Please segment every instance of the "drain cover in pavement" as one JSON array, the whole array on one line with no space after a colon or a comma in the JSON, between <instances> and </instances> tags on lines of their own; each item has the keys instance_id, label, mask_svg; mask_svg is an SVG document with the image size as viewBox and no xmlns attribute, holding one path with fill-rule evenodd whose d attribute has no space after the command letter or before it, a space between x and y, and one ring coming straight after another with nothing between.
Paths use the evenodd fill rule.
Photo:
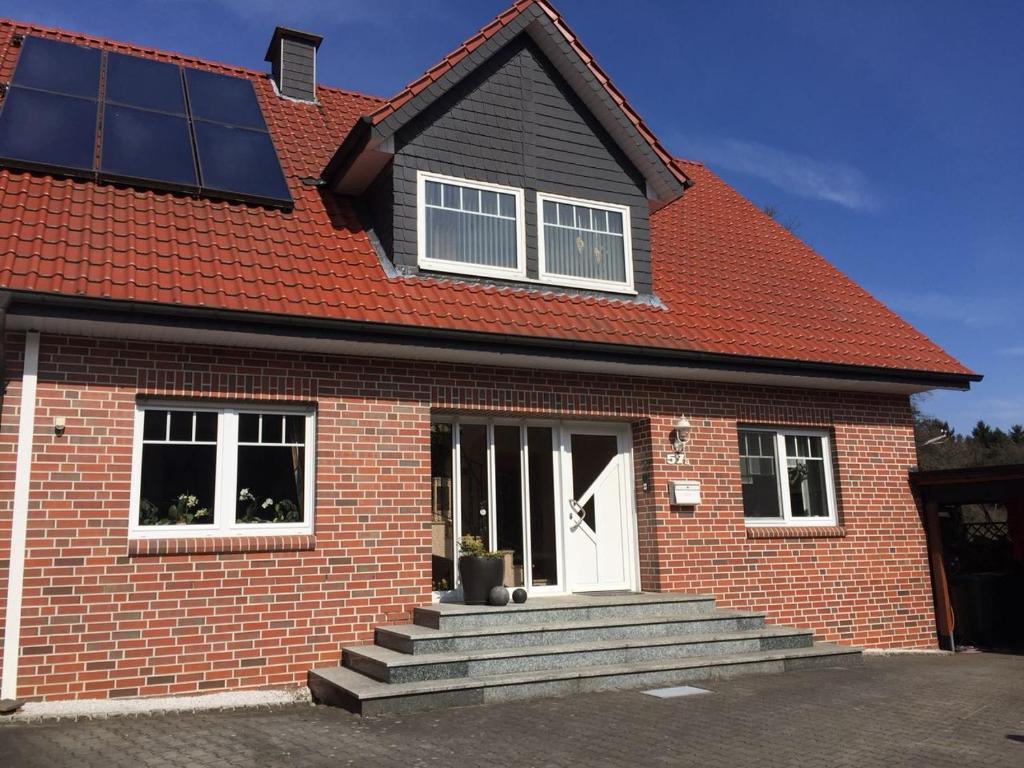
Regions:
<instances>
[{"instance_id":1,"label":"drain cover in pavement","mask_svg":"<svg viewBox=\"0 0 1024 768\"><path fill-rule=\"evenodd\" d=\"M642 693L659 698L672 698L700 694L711 693L708 690L691 686L679 686L673 687L654 689L642 691Z\"/></svg>"}]
</instances>

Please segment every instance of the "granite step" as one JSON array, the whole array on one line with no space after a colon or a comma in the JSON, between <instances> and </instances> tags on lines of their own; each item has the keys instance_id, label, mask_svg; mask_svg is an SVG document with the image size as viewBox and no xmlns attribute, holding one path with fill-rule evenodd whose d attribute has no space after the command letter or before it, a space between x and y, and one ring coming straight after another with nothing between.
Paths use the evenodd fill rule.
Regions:
<instances>
[{"instance_id":1,"label":"granite step","mask_svg":"<svg viewBox=\"0 0 1024 768\"><path fill-rule=\"evenodd\" d=\"M382 626L375 629L375 644L402 653L414 655L473 651L513 647L517 648L602 640L657 637L688 634L703 634L758 629L764 626L764 613L704 609L698 614L689 617L651 612L650 605L646 612L637 617L622 617L586 619L554 623L535 623L517 622L484 627L453 630L434 629L416 624Z\"/></svg>"},{"instance_id":2,"label":"granite step","mask_svg":"<svg viewBox=\"0 0 1024 768\"><path fill-rule=\"evenodd\" d=\"M387 684L343 666L309 671L308 684L315 702L341 707L366 715L410 712L528 698L571 695L592 691L665 686L700 680L725 678L743 674L770 673L824 666L851 666L861 663L860 650L821 643L812 646L721 655L651 660L563 669L550 669L473 677L466 677Z\"/></svg>"},{"instance_id":3,"label":"granite step","mask_svg":"<svg viewBox=\"0 0 1024 768\"><path fill-rule=\"evenodd\" d=\"M504 606L475 606L458 603L441 603L415 608L413 624L445 631L453 631L519 624L558 623L602 619L642 618L651 613L684 617L697 616L714 608L713 596L675 593L632 593L615 595L573 595L535 597L522 604L511 602Z\"/></svg>"},{"instance_id":4,"label":"granite step","mask_svg":"<svg viewBox=\"0 0 1024 768\"><path fill-rule=\"evenodd\" d=\"M528 672L546 669L563 669L631 663L659 659L720 655L812 646L813 632L786 628L763 627L758 629L707 634L688 634L600 640L528 647L507 647L499 649L412 655L375 645L348 647L343 649L343 665L382 682L397 683L451 678L478 677L517 672Z\"/></svg>"}]
</instances>

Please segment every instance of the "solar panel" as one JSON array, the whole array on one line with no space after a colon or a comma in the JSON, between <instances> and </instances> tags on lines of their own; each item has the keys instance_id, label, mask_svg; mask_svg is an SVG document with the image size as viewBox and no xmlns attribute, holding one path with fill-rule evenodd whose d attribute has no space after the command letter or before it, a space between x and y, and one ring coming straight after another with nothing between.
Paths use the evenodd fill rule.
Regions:
<instances>
[{"instance_id":1,"label":"solar panel","mask_svg":"<svg viewBox=\"0 0 1024 768\"><path fill-rule=\"evenodd\" d=\"M250 80L31 36L22 42L13 82L0 108L0 164L93 177L95 152L100 143L99 177L151 187L206 193L212 196L286 206L293 202L253 86ZM103 120L98 124L98 98L103 93Z\"/></svg>"},{"instance_id":2,"label":"solar panel","mask_svg":"<svg viewBox=\"0 0 1024 768\"><path fill-rule=\"evenodd\" d=\"M181 115L185 115L185 105L180 66L112 52L107 57L105 100L109 102Z\"/></svg>"},{"instance_id":3,"label":"solar panel","mask_svg":"<svg viewBox=\"0 0 1024 768\"><path fill-rule=\"evenodd\" d=\"M185 117L110 104L105 105L100 172L112 177L143 180L160 185L171 185L175 187L198 187L188 122Z\"/></svg>"},{"instance_id":4,"label":"solar panel","mask_svg":"<svg viewBox=\"0 0 1024 768\"><path fill-rule=\"evenodd\" d=\"M96 99L99 93L101 51L45 38L29 36L23 41L12 83L19 86L35 88L59 93Z\"/></svg>"},{"instance_id":5,"label":"solar panel","mask_svg":"<svg viewBox=\"0 0 1024 768\"><path fill-rule=\"evenodd\" d=\"M75 171L92 170L95 144L97 109L96 101L11 86L0 111L0 158L34 166Z\"/></svg>"},{"instance_id":6,"label":"solar panel","mask_svg":"<svg viewBox=\"0 0 1024 768\"><path fill-rule=\"evenodd\" d=\"M193 122L203 190L269 201L290 202L291 198L269 133L197 120Z\"/></svg>"},{"instance_id":7,"label":"solar panel","mask_svg":"<svg viewBox=\"0 0 1024 768\"><path fill-rule=\"evenodd\" d=\"M188 90L190 109L194 118L231 125L263 130L267 129L252 84L248 80L200 70L185 68L185 78Z\"/></svg>"}]
</instances>

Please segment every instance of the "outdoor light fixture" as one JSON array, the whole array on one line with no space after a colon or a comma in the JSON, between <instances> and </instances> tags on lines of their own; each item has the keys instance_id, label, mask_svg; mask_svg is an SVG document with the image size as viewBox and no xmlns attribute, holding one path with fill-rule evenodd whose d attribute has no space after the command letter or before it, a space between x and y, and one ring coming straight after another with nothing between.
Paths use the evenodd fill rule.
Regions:
<instances>
[{"instance_id":1,"label":"outdoor light fixture","mask_svg":"<svg viewBox=\"0 0 1024 768\"><path fill-rule=\"evenodd\" d=\"M66 422L65 417L61 416L55 418L54 425L54 431L55 435L59 436L63 436L65 432L66 428Z\"/></svg>"},{"instance_id":2,"label":"outdoor light fixture","mask_svg":"<svg viewBox=\"0 0 1024 768\"><path fill-rule=\"evenodd\" d=\"M691 424L685 416L681 416L676 423L674 428L670 436L672 446L677 456L682 455L689 442L692 428Z\"/></svg>"}]
</instances>

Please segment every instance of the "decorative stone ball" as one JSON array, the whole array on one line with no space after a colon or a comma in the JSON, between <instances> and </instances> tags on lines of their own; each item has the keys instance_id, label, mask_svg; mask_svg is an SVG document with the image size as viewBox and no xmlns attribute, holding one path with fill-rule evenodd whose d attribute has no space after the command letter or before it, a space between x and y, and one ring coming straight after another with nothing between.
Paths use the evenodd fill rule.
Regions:
<instances>
[{"instance_id":1,"label":"decorative stone ball","mask_svg":"<svg viewBox=\"0 0 1024 768\"><path fill-rule=\"evenodd\" d=\"M503 586L495 586L490 591L488 597L488 603L493 606L503 606L508 604L509 600L509 591Z\"/></svg>"},{"instance_id":2,"label":"decorative stone ball","mask_svg":"<svg viewBox=\"0 0 1024 768\"><path fill-rule=\"evenodd\" d=\"M512 596L512 600L516 603L520 604L526 602L528 594L524 588L518 588L513 591Z\"/></svg>"}]
</instances>

